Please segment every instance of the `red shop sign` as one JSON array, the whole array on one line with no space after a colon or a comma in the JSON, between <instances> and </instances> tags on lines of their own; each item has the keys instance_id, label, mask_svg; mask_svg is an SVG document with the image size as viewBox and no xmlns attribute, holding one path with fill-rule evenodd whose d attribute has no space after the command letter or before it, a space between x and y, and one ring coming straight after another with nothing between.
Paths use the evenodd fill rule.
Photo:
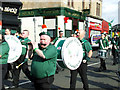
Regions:
<instances>
[{"instance_id":1,"label":"red shop sign","mask_svg":"<svg viewBox=\"0 0 120 90\"><path fill-rule=\"evenodd\" d=\"M92 22L90 22L90 29L97 30L102 30L102 25L98 23Z\"/></svg>"}]
</instances>

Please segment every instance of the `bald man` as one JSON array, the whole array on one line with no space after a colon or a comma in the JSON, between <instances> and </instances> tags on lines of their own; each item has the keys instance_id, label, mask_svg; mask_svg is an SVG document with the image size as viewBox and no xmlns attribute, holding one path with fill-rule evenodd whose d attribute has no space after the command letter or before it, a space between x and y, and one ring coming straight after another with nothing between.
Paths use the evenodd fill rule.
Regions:
<instances>
[{"instance_id":1,"label":"bald man","mask_svg":"<svg viewBox=\"0 0 120 90\"><path fill-rule=\"evenodd\" d=\"M77 34L78 38L82 44L83 52L83 59L80 65L76 70L72 70L70 71L71 73L70 86L70 90L75 90L76 82L76 81L77 76L78 72L81 77L81 82L82 80L84 90L88 90L89 88L88 84L87 71L87 63L90 59L92 55L92 48L90 44L87 40L84 39L85 35L85 30L79 30Z\"/></svg>"},{"instance_id":2,"label":"bald man","mask_svg":"<svg viewBox=\"0 0 120 90\"><path fill-rule=\"evenodd\" d=\"M33 57L32 61L33 59L31 66L31 74L34 79L33 81L34 83L35 90L41 90L39 89L43 90L46 89L44 90L49 90L54 80L54 76L56 68L57 55L57 51L55 46L50 43L51 42L51 38L49 34L50 33L44 32L43 32L39 34L40 38L40 45L39 45L36 43L32 43L34 52L33 53Z\"/></svg>"}]
</instances>

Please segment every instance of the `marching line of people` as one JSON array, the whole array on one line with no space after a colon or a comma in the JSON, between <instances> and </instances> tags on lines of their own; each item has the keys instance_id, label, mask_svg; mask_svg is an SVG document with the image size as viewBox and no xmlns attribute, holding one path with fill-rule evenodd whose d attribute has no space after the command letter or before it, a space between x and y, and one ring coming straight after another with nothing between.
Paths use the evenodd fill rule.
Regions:
<instances>
[{"instance_id":1,"label":"marching line of people","mask_svg":"<svg viewBox=\"0 0 120 90\"><path fill-rule=\"evenodd\" d=\"M50 89L52 84L54 81L54 76L57 70L57 73L60 71L56 69L60 69L56 66L57 60L57 50L55 46L53 45L58 39L58 36L52 43L51 41L51 37L49 33L47 32L42 32L39 34L40 38L40 43L32 42L29 38L28 40L29 32L28 30L23 30L23 31L20 37L18 37L22 45L22 53L18 60L17 60L11 64L8 64L11 66L12 64L12 69L10 69L10 70L12 74L13 84L14 88L18 88L19 86L19 81L20 73L21 69L30 81L34 83L35 90L40 90L38 89L44 90L48 90ZM82 62L79 67L75 70L70 70L71 77L70 80L70 88L71 90L75 89L77 76L78 72L81 77L81 78L83 85L84 90L89 90L88 80L87 75L87 63L90 59L92 55L92 48L90 44L87 40L84 39L85 35L85 30L79 30L79 31L74 33L73 36L73 37L77 37L82 44L83 51L84 51L83 55L83 59ZM0 64L2 68L2 89L0 90L5 90L4 85L5 76L7 75L9 71L7 61L8 57L9 47L7 43L4 38L4 36L1 31L0 34ZM106 50L105 54L102 55L106 57L100 57L100 66L99 71L102 71L107 70L105 60L107 57L107 52L109 48L109 43L107 39L105 37L106 34L101 34L101 39L97 40L96 43L99 43L99 48L102 52L99 53L104 53L103 50ZM116 34L113 39L108 39L111 41L112 47L113 61L113 65L120 63L119 53L120 45L120 39L119 39ZM31 67L31 72L28 68L28 62L27 62L29 58L32 60ZM10 29L6 29L5 33L10 35ZM59 38L62 38L63 34L62 30L60 33L59 31L60 36ZM29 51L31 52L28 58L28 55L27 57L28 52ZM120 68L117 73L120 75Z\"/></svg>"}]
</instances>

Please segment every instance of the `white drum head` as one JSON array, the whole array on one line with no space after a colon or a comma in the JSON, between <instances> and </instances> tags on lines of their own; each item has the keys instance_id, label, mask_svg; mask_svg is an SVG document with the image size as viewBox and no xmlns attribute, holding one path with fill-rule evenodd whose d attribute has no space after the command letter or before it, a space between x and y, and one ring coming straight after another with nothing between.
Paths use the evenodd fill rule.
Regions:
<instances>
[{"instance_id":1,"label":"white drum head","mask_svg":"<svg viewBox=\"0 0 120 90\"><path fill-rule=\"evenodd\" d=\"M5 39L9 46L10 50L9 49L8 63L11 63L16 61L20 56L22 52L22 46L20 41L17 37L10 35L5 35Z\"/></svg>"},{"instance_id":2,"label":"white drum head","mask_svg":"<svg viewBox=\"0 0 120 90\"><path fill-rule=\"evenodd\" d=\"M83 57L83 51L82 46L80 42L77 38L73 37L69 37L71 38L67 38L64 43L62 49L62 59L64 60L64 64L71 70L73 70L77 69L80 65L82 61Z\"/></svg>"}]
</instances>

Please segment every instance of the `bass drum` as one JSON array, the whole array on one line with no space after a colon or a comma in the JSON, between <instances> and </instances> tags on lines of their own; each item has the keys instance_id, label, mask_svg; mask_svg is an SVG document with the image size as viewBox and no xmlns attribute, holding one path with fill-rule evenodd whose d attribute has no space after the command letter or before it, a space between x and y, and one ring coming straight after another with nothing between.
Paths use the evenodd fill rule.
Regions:
<instances>
[{"instance_id":1,"label":"bass drum","mask_svg":"<svg viewBox=\"0 0 120 90\"><path fill-rule=\"evenodd\" d=\"M107 50L98 50L98 57L101 58L106 59L108 57Z\"/></svg>"},{"instance_id":2,"label":"bass drum","mask_svg":"<svg viewBox=\"0 0 120 90\"><path fill-rule=\"evenodd\" d=\"M9 52L8 61L6 62L11 63L12 63L16 61L20 56L22 52L22 46L20 41L17 37L10 35L5 35L5 39L8 44L10 49Z\"/></svg>"},{"instance_id":3,"label":"bass drum","mask_svg":"<svg viewBox=\"0 0 120 90\"><path fill-rule=\"evenodd\" d=\"M58 65L63 68L67 68L71 70L73 70L77 69L80 65L82 61L83 57L83 51L82 46L80 42L77 38L73 37L69 37L71 38L64 39L62 38L57 40L57 43L56 41L55 45L57 48L58 55L57 62Z\"/></svg>"}]
</instances>

